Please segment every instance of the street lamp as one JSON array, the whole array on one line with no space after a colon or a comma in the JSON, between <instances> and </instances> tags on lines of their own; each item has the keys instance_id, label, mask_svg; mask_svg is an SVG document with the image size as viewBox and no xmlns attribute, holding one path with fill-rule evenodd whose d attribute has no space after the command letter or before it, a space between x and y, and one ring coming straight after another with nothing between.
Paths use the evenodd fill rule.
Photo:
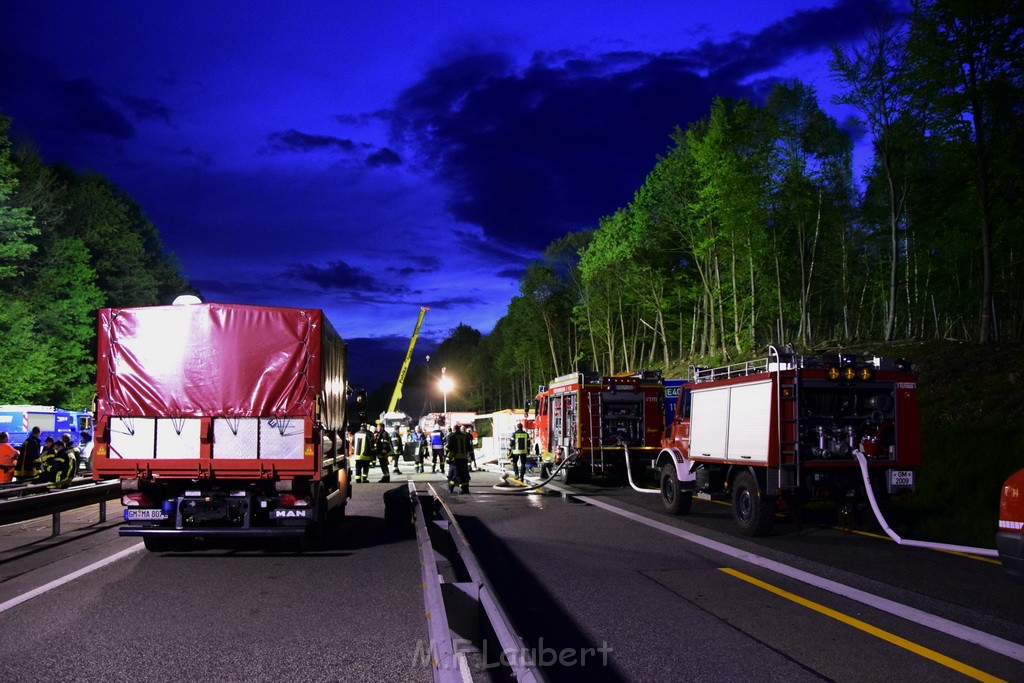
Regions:
<instances>
[{"instance_id":1,"label":"street lamp","mask_svg":"<svg viewBox=\"0 0 1024 683\"><path fill-rule=\"evenodd\" d=\"M454 385L453 381L446 374L446 368L442 366L441 375L438 385L443 395L446 427L448 427L447 394L453 389Z\"/></svg>"}]
</instances>

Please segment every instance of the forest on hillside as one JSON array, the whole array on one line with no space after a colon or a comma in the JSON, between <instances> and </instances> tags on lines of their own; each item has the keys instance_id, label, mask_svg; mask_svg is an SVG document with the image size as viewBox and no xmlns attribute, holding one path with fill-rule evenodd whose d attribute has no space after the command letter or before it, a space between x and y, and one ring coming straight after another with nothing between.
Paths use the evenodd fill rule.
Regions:
<instances>
[{"instance_id":1,"label":"forest on hillside","mask_svg":"<svg viewBox=\"0 0 1024 683\"><path fill-rule=\"evenodd\" d=\"M789 343L801 349L899 340L952 339L978 344L1019 343L1024 335L1024 232L1021 211L1024 184L1018 150L1024 148L1024 15L1019 1L921 0L909 16L882 18L858 46L837 46L829 63L843 102L859 113L857 121L837 121L825 113L814 89L798 81L780 83L760 101L716 99L703 119L677 129L630 203L586 229L557 238L525 271L505 313L487 335L462 324L453 330L434 353L434 367L413 366L406 381L404 408L413 413L437 394L434 379L441 366L460 381L448 408L485 411L516 406L555 376L578 370L618 373L660 368L670 372L693 362L725 361L760 355L768 344ZM30 147L13 148L7 134L10 121L0 117L0 376L5 401L85 406L93 393L95 311L101 307L162 304L191 289L140 205L105 177L43 162ZM870 141L874 157L865 177L854 177L852 131Z\"/></svg>"},{"instance_id":2,"label":"forest on hillside","mask_svg":"<svg viewBox=\"0 0 1024 683\"><path fill-rule=\"evenodd\" d=\"M553 377L581 369L610 374L658 368L677 372L689 362L714 363L762 355L768 344L788 343L802 349L877 341L948 339L984 344L1021 341L1024 336L1024 240L1020 151L1024 146L1024 17L1019 2L919 1L908 18L884 17L859 47L836 46L829 64L843 102L860 113L857 121L838 122L824 112L814 90L801 82L778 83L762 103L717 99L704 119L674 131L670 148L659 158L631 202L586 231L569 234L548 245L542 258L529 265L506 312L489 335L457 329L434 355L468 387L457 397L459 409L489 410L517 406ZM851 127L868 137L874 155L865 178L853 177ZM420 366L410 373L409 384L430 393L429 369Z\"/></svg>"}]
</instances>

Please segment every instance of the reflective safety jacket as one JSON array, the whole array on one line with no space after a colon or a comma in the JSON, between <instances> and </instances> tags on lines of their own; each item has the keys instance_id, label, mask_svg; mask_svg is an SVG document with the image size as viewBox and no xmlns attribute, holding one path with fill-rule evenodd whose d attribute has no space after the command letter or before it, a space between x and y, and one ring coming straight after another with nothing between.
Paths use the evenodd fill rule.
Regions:
<instances>
[{"instance_id":1,"label":"reflective safety jacket","mask_svg":"<svg viewBox=\"0 0 1024 683\"><path fill-rule=\"evenodd\" d=\"M385 432L375 432L373 436L373 450L377 456L387 456L392 454L392 444L390 436Z\"/></svg>"},{"instance_id":2,"label":"reflective safety jacket","mask_svg":"<svg viewBox=\"0 0 1024 683\"><path fill-rule=\"evenodd\" d=\"M529 450L529 436L525 430L517 429L512 435L510 453L517 455L521 455L528 454Z\"/></svg>"},{"instance_id":3,"label":"reflective safety jacket","mask_svg":"<svg viewBox=\"0 0 1024 683\"><path fill-rule=\"evenodd\" d=\"M370 445L371 435L367 430L360 429L355 434L353 440L353 457L358 460L368 461L372 459L373 455Z\"/></svg>"},{"instance_id":4,"label":"reflective safety jacket","mask_svg":"<svg viewBox=\"0 0 1024 683\"><path fill-rule=\"evenodd\" d=\"M468 460L470 454L472 450L471 439L469 435L460 431L454 432L448 436L446 443L446 451L448 455L456 459Z\"/></svg>"},{"instance_id":5,"label":"reflective safety jacket","mask_svg":"<svg viewBox=\"0 0 1024 683\"><path fill-rule=\"evenodd\" d=\"M77 461L74 451L67 449L57 451L41 460L39 479L45 482L49 482L52 488L63 488L68 486L77 469Z\"/></svg>"}]
</instances>

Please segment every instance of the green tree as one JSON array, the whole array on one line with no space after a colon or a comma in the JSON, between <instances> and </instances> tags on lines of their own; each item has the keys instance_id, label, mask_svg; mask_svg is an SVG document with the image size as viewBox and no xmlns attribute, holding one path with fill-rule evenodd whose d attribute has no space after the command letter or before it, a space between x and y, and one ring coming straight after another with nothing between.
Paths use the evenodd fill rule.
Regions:
<instances>
[{"instance_id":1,"label":"green tree","mask_svg":"<svg viewBox=\"0 0 1024 683\"><path fill-rule=\"evenodd\" d=\"M996 266L994 245L1001 231L996 207L997 197L1004 192L1020 194L1022 187L1001 185L1000 180L1019 181L1019 174L1003 174L994 164L1001 145L1013 140L1018 141L1024 88L1024 8L1019 0L920 0L914 3L909 49L912 56L914 84L921 103L932 114L934 131L960 143L972 167L971 193L975 196L981 258L981 294L978 338L982 344L996 340L994 285Z\"/></svg>"},{"instance_id":2,"label":"green tree","mask_svg":"<svg viewBox=\"0 0 1024 683\"><path fill-rule=\"evenodd\" d=\"M16 192L18 186L17 169L11 158L11 144L7 134L11 122L10 118L0 115L0 286L9 280L23 275L28 263L36 248L31 239L38 231L29 208L15 202Z\"/></svg>"}]
</instances>

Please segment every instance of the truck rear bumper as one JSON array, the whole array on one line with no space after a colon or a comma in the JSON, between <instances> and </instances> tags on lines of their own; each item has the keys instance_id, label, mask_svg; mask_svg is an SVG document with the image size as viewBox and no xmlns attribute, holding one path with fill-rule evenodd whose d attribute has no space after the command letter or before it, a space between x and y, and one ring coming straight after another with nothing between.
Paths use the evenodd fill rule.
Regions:
<instances>
[{"instance_id":1,"label":"truck rear bumper","mask_svg":"<svg viewBox=\"0 0 1024 683\"><path fill-rule=\"evenodd\" d=\"M286 537L301 537L307 533L307 526L282 526L280 527L219 528L192 528L186 529L164 528L146 528L122 527L119 531L119 536L132 537L198 538L205 537L227 538Z\"/></svg>"}]
</instances>

